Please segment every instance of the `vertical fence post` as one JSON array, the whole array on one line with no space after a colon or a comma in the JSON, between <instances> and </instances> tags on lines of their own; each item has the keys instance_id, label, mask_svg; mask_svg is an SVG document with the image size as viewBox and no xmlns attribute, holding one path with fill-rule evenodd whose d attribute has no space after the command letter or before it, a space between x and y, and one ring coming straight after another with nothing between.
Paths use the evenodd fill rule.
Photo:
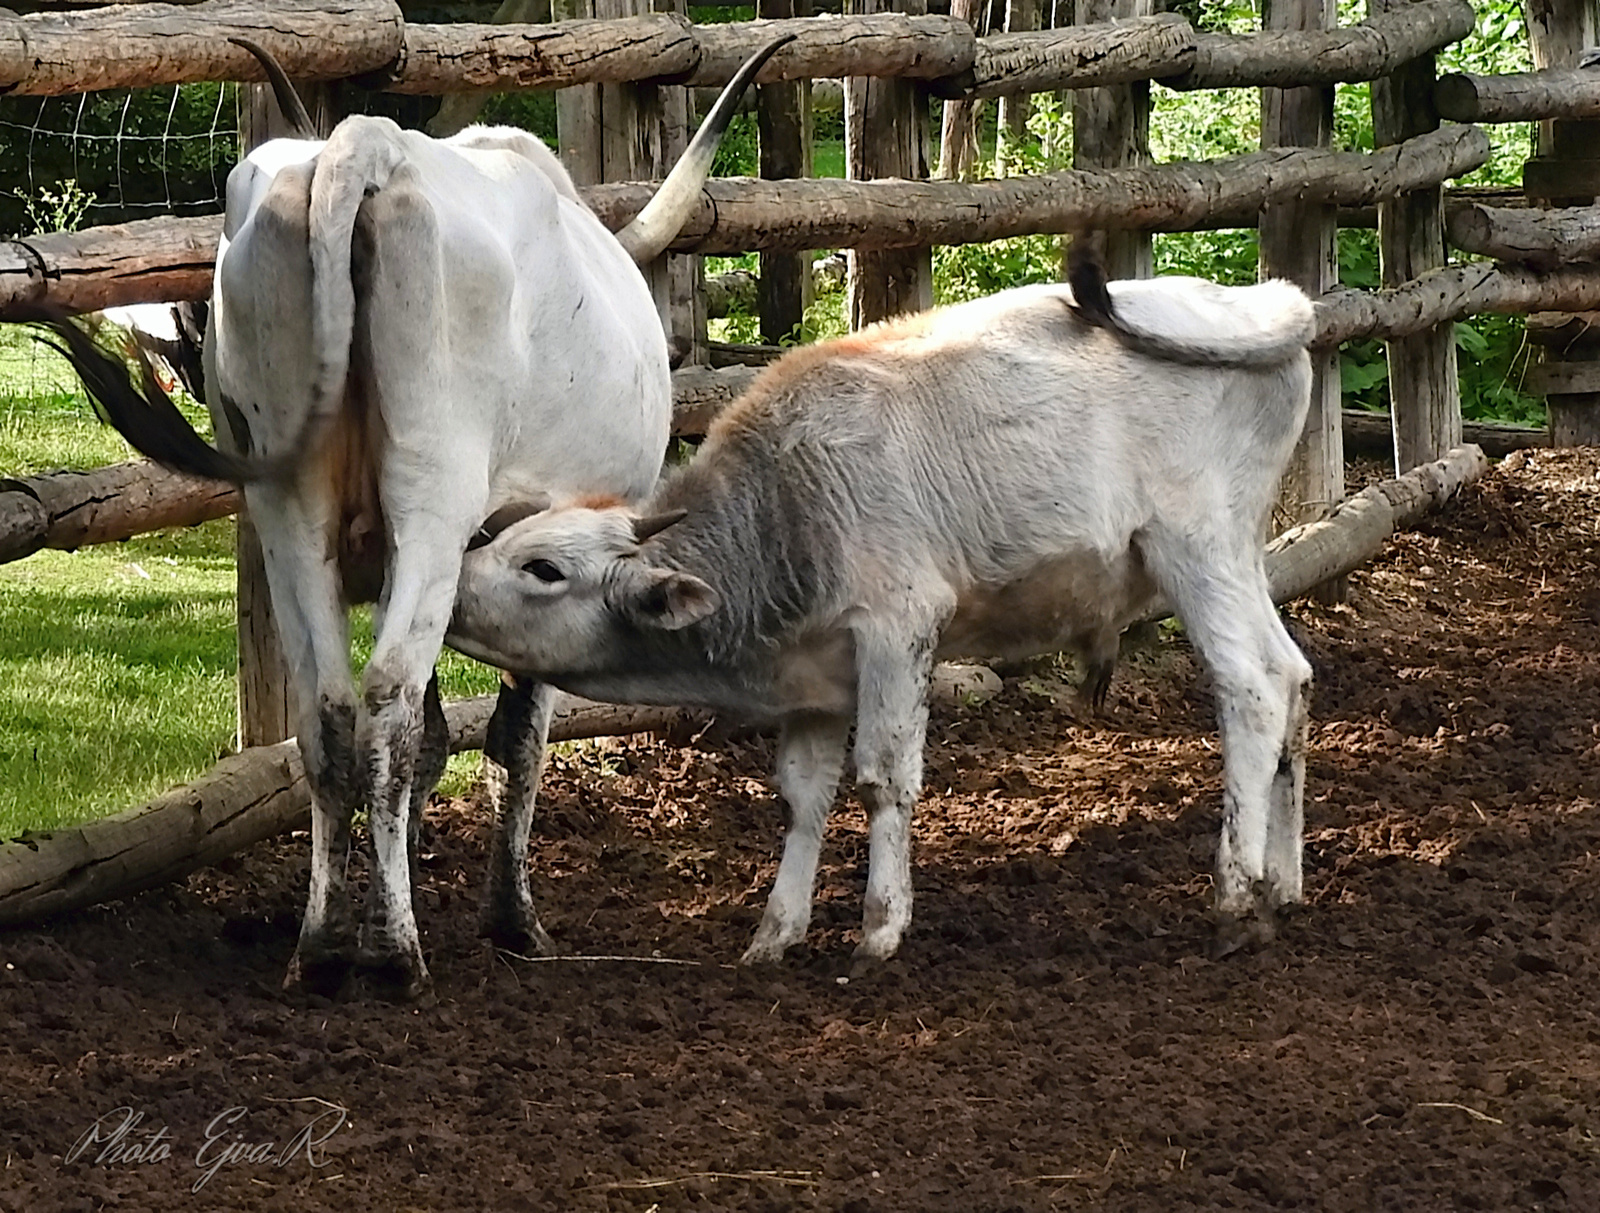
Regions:
<instances>
[{"instance_id":1,"label":"vertical fence post","mask_svg":"<svg viewBox=\"0 0 1600 1213\"><path fill-rule=\"evenodd\" d=\"M812 175L811 80L803 79L758 86L757 103L761 178L771 180L806 178ZM759 254L758 308L762 341L773 346L796 337L813 294L811 253L763 253ZM762 18L810 17L811 0L758 0L757 15Z\"/></svg>"},{"instance_id":2,"label":"vertical fence post","mask_svg":"<svg viewBox=\"0 0 1600 1213\"><path fill-rule=\"evenodd\" d=\"M1461 414L1454 327L1453 321L1412 336L1389 341L1386 346L1397 476L1442 455L1461 441ZM1396 287L1446 263L1442 184L1410 192L1377 207L1382 286ZM1439 120L1433 104L1434 58L1431 53L1405 64L1390 76L1372 81L1371 98L1375 145L1381 148L1439 128ZM1414 0L1368 0L1370 16L1406 7Z\"/></svg>"},{"instance_id":3,"label":"vertical fence post","mask_svg":"<svg viewBox=\"0 0 1600 1213\"><path fill-rule=\"evenodd\" d=\"M1149 136L1150 98L1148 81L1073 91L1073 165L1075 169L1133 167L1150 163ZM1107 274L1113 278L1147 278L1153 273L1153 242L1149 232L1117 231L1106 233L1105 256ZM1101 23L1120 18L1151 15L1155 10L1154 0L1076 0L1075 24Z\"/></svg>"},{"instance_id":4,"label":"vertical fence post","mask_svg":"<svg viewBox=\"0 0 1600 1213\"><path fill-rule=\"evenodd\" d=\"M926 96L913 81L854 76L846 82L846 154L849 178L859 180L886 178L918 179L928 177L928 129ZM896 314L925 310L932 306L932 269L931 248L873 251L851 250L849 257L850 323L852 330ZM901 11L919 15L927 13L926 0L847 0L847 13L865 15L882 11Z\"/></svg>"},{"instance_id":5,"label":"vertical fence post","mask_svg":"<svg viewBox=\"0 0 1600 1213\"><path fill-rule=\"evenodd\" d=\"M1009 176L1021 170L1021 151L1027 136L1027 123L1032 107L1030 94L1003 95L998 101L995 176ZM1006 0L1004 25L1005 33L1031 32L1041 28L1041 0Z\"/></svg>"},{"instance_id":6,"label":"vertical fence post","mask_svg":"<svg viewBox=\"0 0 1600 1213\"><path fill-rule=\"evenodd\" d=\"M295 727L295 706L272 608L260 542L247 510L241 505L236 524L236 613L238 656L237 691L237 747L272 745L291 736ZM241 151L246 153L262 142L291 133L266 85L241 86L238 96ZM305 85L297 87L310 116L321 134L329 133L336 121L331 85Z\"/></svg>"},{"instance_id":7,"label":"vertical fence post","mask_svg":"<svg viewBox=\"0 0 1600 1213\"><path fill-rule=\"evenodd\" d=\"M1556 119L1539 123L1536 157L1524 166L1524 191L1535 204L1559 207L1593 205L1600 191L1600 121ZM1600 379L1600 347L1591 336L1554 348L1544 347L1540 362L1530 368L1527 382L1530 390L1546 390L1551 442L1556 445L1600 445L1600 390L1574 391L1575 387L1593 387ZM1595 0L1528 0L1526 7L1534 68L1575 67L1581 51L1594 45L1600 28L1600 6ZM1546 319L1537 314L1528 319L1529 338L1544 346L1571 318L1563 314Z\"/></svg>"},{"instance_id":8,"label":"vertical fence post","mask_svg":"<svg viewBox=\"0 0 1600 1213\"><path fill-rule=\"evenodd\" d=\"M935 176L944 180L965 180L978 156L977 119L980 102L972 99L957 99L944 102L942 109L940 148ZM985 8L981 0L951 0L950 14L953 18L966 21L981 35Z\"/></svg>"},{"instance_id":9,"label":"vertical fence post","mask_svg":"<svg viewBox=\"0 0 1600 1213\"><path fill-rule=\"evenodd\" d=\"M1284 527L1326 516L1343 498L1343 455L1338 354L1335 349L1313 355L1312 408L1281 488L1280 503ZM1265 207L1260 218L1260 274L1295 281L1314 299L1337 282L1336 207L1291 201ZM1262 147L1331 145L1333 92L1330 88L1262 89ZM1336 22L1334 0L1268 0L1263 24L1270 30L1316 30L1332 28ZM1335 585L1328 594L1340 597L1343 587Z\"/></svg>"}]
</instances>

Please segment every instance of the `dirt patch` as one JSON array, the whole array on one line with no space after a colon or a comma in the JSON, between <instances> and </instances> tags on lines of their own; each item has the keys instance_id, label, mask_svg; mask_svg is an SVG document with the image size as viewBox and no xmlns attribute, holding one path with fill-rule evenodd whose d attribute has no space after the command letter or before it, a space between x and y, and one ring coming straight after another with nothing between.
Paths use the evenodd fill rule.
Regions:
<instances>
[{"instance_id":1,"label":"dirt patch","mask_svg":"<svg viewBox=\"0 0 1600 1213\"><path fill-rule=\"evenodd\" d=\"M865 836L858 804L836 814L809 945L780 969L729 969L754 929L774 868L781 815L768 783L772 747L762 739L677 746L649 737L577 748L553 761L531 859L544 922L568 949L640 960L533 964L489 953L472 930L487 833L480 805L456 802L434 810L418 903L436 993L416 1008L281 995L307 874L307 842L286 838L168 889L0 940L0 1209L805 1209L1600 1209L1600 729L1600 458L1582 453L1515 458L1352 580L1349 603L1290 612L1318 676L1307 793L1307 905L1269 949L1215 963L1206 960L1209 873L1220 794L1210 697L1181 639L1169 638L1127 660L1103 719L1082 722L1049 673L1010 680L998 701L936 718L917 833L917 917L901 955L875 977L844 982L864 884ZM143 1114L108 1161L64 1158L93 1121ZM331 1104L350 1118L324 1145L271 1165ZM193 1194L209 1124L216 1144L249 1146Z\"/></svg>"}]
</instances>

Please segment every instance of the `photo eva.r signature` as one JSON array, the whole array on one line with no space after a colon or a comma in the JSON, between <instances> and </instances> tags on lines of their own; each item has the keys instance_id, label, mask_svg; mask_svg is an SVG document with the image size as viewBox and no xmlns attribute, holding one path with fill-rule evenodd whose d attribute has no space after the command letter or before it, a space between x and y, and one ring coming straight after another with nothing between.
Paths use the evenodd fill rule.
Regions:
<instances>
[{"instance_id":1,"label":"photo eva.r signature","mask_svg":"<svg viewBox=\"0 0 1600 1213\"><path fill-rule=\"evenodd\" d=\"M324 1109L282 1141L267 1137L253 1137L243 1124L250 1110L241 1104L225 1108L206 1124L201 1142L193 1152L193 1164L200 1172L190 1189L197 1194L225 1166L270 1166L281 1169L301 1155L312 1169L324 1167L329 1160L316 1152L348 1121L348 1109L316 1100ZM148 1165L169 1161L180 1145L166 1124L145 1129L146 1114L126 1104L101 1115L76 1139L62 1160L66 1165L84 1159L91 1166L125 1166Z\"/></svg>"}]
</instances>

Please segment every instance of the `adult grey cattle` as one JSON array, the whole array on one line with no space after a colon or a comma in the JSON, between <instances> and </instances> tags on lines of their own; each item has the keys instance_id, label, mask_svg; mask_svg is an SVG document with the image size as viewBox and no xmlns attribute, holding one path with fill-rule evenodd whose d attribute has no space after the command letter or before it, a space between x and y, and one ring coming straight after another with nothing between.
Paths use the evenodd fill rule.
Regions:
<instances>
[{"instance_id":1,"label":"adult grey cattle","mask_svg":"<svg viewBox=\"0 0 1600 1213\"><path fill-rule=\"evenodd\" d=\"M1215 676L1225 763L1224 817L1215 872L1224 949L1270 931L1276 907L1301 898L1301 809L1310 668L1283 628L1269 596L1260 543L1271 502L1309 408L1311 304L1295 286L1277 282L1236 289L1178 277L1107 285L1095 263L1078 263L1075 286L1038 285L900 320L785 356L715 423L700 453L641 508L560 506L513 523L465 559L449 643L480 658L586 696L618 701L695 704L779 721L778 780L792 815L774 888L746 961L773 961L806 933L822 833L855 722L855 777L870 817L870 857L860 958L894 954L911 916L909 841L912 809L920 790L930 665L942 656L1023 656L1073 646L1104 655L1122 629L1165 593Z\"/></svg>"},{"instance_id":2,"label":"adult grey cattle","mask_svg":"<svg viewBox=\"0 0 1600 1213\"><path fill-rule=\"evenodd\" d=\"M669 433L671 393L667 343L639 266L666 248L694 203L738 97L783 38L743 67L648 208L614 237L581 202L567 173L541 141L518 129L473 127L442 142L380 118L348 117L326 139L276 139L257 148L231 173L203 356L207 398L221 450L200 440L147 373L142 390L73 323L51 325L108 417L139 450L175 469L238 481L261 539L271 596L298 705L298 737L314 799L312 868L307 908L289 977L321 990L339 985L353 960L405 994L428 980L412 906L409 860L421 807L442 771L446 737L432 672L451 611L463 551L487 514L535 495L561 503L600 495L636 502L656 483ZM489 730L498 818L482 926L497 943L524 951L548 944L528 899L526 843L554 692L524 679L503 691ZM367 803L375 862L359 940L343 882L351 812ZM345 604L376 599L376 641L357 694L350 658ZM257 48L287 114L300 107L277 65Z\"/></svg>"}]
</instances>

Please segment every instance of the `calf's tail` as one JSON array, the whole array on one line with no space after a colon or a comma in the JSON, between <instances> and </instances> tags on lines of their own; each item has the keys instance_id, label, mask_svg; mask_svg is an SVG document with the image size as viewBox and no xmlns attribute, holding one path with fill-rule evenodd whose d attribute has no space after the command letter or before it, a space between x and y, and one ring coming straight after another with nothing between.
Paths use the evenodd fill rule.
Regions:
<instances>
[{"instance_id":1,"label":"calf's tail","mask_svg":"<svg viewBox=\"0 0 1600 1213\"><path fill-rule=\"evenodd\" d=\"M1155 294L1141 295L1137 318L1129 315L1132 309L1118 305L1109 288L1098 241L1080 234L1073 240L1068 257L1068 281L1073 293L1072 310L1082 322L1108 331L1130 349L1182 365L1262 367L1281 365L1302 353L1315 335L1315 313L1309 298L1294 284L1275 280L1248 287L1225 287L1189 279L1171 293L1170 306L1156 305Z\"/></svg>"}]
</instances>

